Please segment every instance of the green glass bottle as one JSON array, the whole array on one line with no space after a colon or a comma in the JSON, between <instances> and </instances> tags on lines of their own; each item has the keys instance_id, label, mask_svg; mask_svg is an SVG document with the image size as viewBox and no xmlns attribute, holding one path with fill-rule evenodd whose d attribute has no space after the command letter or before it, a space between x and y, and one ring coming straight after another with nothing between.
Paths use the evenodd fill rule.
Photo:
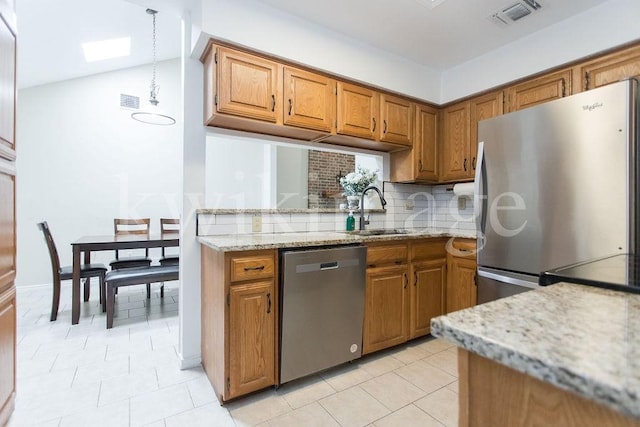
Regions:
<instances>
[{"instance_id":1,"label":"green glass bottle","mask_svg":"<svg viewBox=\"0 0 640 427\"><path fill-rule=\"evenodd\" d=\"M346 220L346 229L347 231L351 231L355 230L355 219L353 215L353 211L350 211L348 216Z\"/></svg>"}]
</instances>

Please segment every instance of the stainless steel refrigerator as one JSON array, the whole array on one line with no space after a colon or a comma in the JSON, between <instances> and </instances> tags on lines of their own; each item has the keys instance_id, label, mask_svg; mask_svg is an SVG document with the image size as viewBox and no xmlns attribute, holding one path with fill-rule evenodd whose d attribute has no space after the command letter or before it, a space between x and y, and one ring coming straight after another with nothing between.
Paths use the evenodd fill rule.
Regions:
<instances>
[{"instance_id":1,"label":"stainless steel refrigerator","mask_svg":"<svg viewBox=\"0 0 640 427\"><path fill-rule=\"evenodd\" d=\"M627 80L526 109L479 122L479 154L475 180L476 192L475 208L478 237L478 302L482 303L537 287L539 274L546 270L613 254L636 252L638 216L636 210L638 112L637 81Z\"/></svg>"}]
</instances>

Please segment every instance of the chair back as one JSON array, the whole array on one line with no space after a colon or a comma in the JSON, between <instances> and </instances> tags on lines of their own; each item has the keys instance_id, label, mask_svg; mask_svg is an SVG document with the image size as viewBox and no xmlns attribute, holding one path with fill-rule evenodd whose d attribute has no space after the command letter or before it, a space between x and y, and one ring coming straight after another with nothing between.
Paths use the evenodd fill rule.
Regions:
<instances>
[{"instance_id":1,"label":"chair back","mask_svg":"<svg viewBox=\"0 0 640 427\"><path fill-rule=\"evenodd\" d=\"M149 234L150 226L150 218L134 219L130 219L114 218L114 235L141 234Z\"/></svg>"},{"instance_id":2,"label":"chair back","mask_svg":"<svg viewBox=\"0 0 640 427\"><path fill-rule=\"evenodd\" d=\"M175 233L180 231L180 220L175 218L160 218L160 226L161 234L170 233ZM165 255L165 249L164 246L161 250L163 258Z\"/></svg>"},{"instance_id":3,"label":"chair back","mask_svg":"<svg viewBox=\"0 0 640 427\"><path fill-rule=\"evenodd\" d=\"M50 232L47 221L42 222L37 224L38 228L42 231L47 245L51 262L53 277L55 283L59 281L60 269L60 265L59 258L55 243Z\"/></svg>"},{"instance_id":4,"label":"chair back","mask_svg":"<svg viewBox=\"0 0 640 427\"><path fill-rule=\"evenodd\" d=\"M150 230L150 218L132 219L114 218L114 233L116 236L121 235L140 235L144 234L148 235ZM116 249L115 254L116 259L119 259L119 251ZM148 247L145 251L145 256L149 257L149 252Z\"/></svg>"}]
</instances>

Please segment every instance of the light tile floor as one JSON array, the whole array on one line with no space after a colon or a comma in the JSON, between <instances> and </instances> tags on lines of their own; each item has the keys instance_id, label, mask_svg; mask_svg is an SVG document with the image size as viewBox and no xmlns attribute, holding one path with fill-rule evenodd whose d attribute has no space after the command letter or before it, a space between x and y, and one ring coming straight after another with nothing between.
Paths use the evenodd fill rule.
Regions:
<instances>
[{"instance_id":1,"label":"light tile floor","mask_svg":"<svg viewBox=\"0 0 640 427\"><path fill-rule=\"evenodd\" d=\"M177 353L178 333L178 284L166 283L165 299L159 299L159 285L152 285L152 298L147 301L144 286L123 288L117 298L114 329L106 330L106 317L100 311L96 295L83 305L79 325L70 325L70 304L62 306L56 323L49 321L51 291L49 287L18 288L18 348L16 409L9 426L200 426L242 426L257 425L261 427L299 426L457 426L457 368L455 348L445 341L428 337L388 350L380 352L318 374L257 393L220 406L202 368L180 371ZM71 301L70 290L63 285L62 301Z\"/></svg>"}]
</instances>

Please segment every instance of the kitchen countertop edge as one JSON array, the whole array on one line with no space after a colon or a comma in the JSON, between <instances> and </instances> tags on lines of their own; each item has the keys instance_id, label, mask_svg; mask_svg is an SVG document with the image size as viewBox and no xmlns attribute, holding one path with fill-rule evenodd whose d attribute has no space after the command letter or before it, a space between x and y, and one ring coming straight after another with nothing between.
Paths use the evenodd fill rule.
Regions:
<instances>
[{"instance_id":1,"label":"kitchen countertop edge","mask_svg":"<svg viewBox=\"0 0 640 427\"><path fill-rule=\"evenodd\" d=\"M419 230L405 234L381 235L364 236L360 235L354 235L339 231L327 232L272 233L258 233L197 236L197 241L201 244L222 252L303 247L309 247L335 245L344 245L382 241L407 240L427 238L450 237L476 239L475 231L446 231L434 229L428 230Z\"/></svg>"},{"instance_id":2,"label":"kitchen countertop edge","mask_svg":"<svg viewBox=\"0 0 640 427\"><path fill-rule=\"evenodd\" d=\"M633 302L640 307L640 295L574 284L561 282L550 286L477 306L431 319L431 334L450 341L466 350L553 385L609 407L636 419L640 419L640 376L631 379L617 368L588 363L580 367L573 363L578 358L562 358L573 352L557 347L576 345L570 341L576 337L567 327L567 338L550 344L541 342L536 345L523 344L518 340L527 341L527 333L539 340L544 340L544 332L536 333L536 328L541 329L544 325L535 324L532 317L530 325L521 327L509 322L509 315L527 318L527 311L524 307L544 299L537 300L532 296L541 292L563 294L567 298L579 299L580 294L616 298L638 298ZM557 313L556 319L549 319L548 324L555 324L562 331L562 317L572 310ZM602 329L606 329L606 319L600 319ZM612 351L593 348L593 352ZM590 358L593 354L582 354L582 358ZM548 350L557 350L557 354L550 354ZM625 355L621 355L623 363L627 361ZM640 351L640 343L634 352ZM617 382L611 379L619 375ZM579 315L587 316L592 313L584 313ZM541 305L535 304L541 310Z\"/></svg>"}]
</instances>

